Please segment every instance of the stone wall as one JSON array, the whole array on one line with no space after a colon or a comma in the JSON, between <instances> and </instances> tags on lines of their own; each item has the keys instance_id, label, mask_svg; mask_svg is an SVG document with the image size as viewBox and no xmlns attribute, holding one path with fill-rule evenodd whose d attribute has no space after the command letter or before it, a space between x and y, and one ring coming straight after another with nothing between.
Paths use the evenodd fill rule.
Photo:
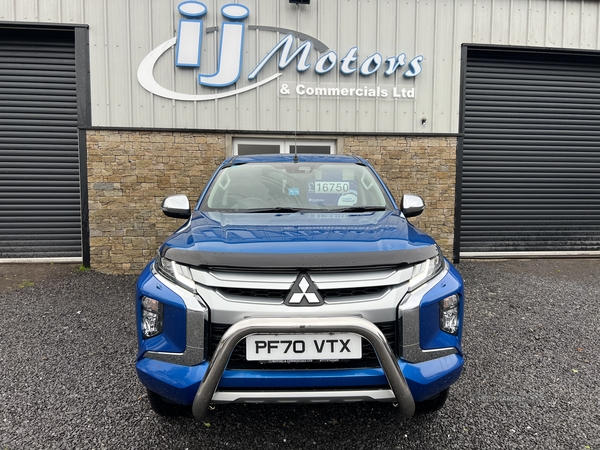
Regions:
<instances>
[{"instance_id":1,"label":"stone wall","mask_svg":"<svg viewBox=\"0 0 600 450\"><path fill-rule=\"evenodd\" d=\"M206 133L112 130L87 130L90 243L91 267L106 273L139 273L147 262L151 260L161 242L184 221L165 217L160 210L161 201L168 195L186 194L193 203L218 165L226 157L226 135L218 133ZM422 196L426 203L426 213L410 221L434 236L447 255L452 256L456 159L456 139L424 137L346 137L341 147L344 154L355 154L367 158L382 176L398 202L403 193L412 193Z\"/></svg>"},{"instance_id":2,"label":"stone wall","mask_svg":"<svg viewBox=\"0 0 600 450\"><path fill-rule=\"evenodd\" d=\"M423 198L426 208L422 215L410 219L411 223L425 231L437 240L446 257L452 258L454 234L454 222L457 138L453 138L425 137L357 137L344 139L344 153L361 156L367 159L384 180L399 205L403 194L416 194Z\"/></svg>"},{"instance_id":3,"label":"stone wall","mask_svg":"<svg viewBox=\"0 0 600 450\"><path fill-rule=\"evenodd\" d=\"M166 217L161 211L161 203L167 195L186 194L192 203L197 199L202 189L218 165L225 157L225 135L176 132L89 130L87 134L88 166L88 183L91 268L107 273L139 273L152 258L158 247L183 221Z\"/></svg>"}]
</instances>

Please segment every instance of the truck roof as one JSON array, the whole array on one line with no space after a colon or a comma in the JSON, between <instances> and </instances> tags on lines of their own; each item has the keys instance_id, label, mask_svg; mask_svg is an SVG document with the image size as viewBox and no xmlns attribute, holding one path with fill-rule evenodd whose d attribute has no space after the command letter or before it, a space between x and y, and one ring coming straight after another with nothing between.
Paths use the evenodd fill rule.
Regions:
<instances>
[{"instance_id":1,"label":"truck roof","mask_svg":"<svg viewBox=\"0 0 600 450\"><path fill-rule=\"evenodd\" d=\"M223 162L224 165L231 164L250 163L273 162L292 162L297 155L298 162L342 163L361 163L365 165L366 161L359 157L346 155L324 154L320 154L300 153L296 155L292 153L278 153L276 154L239 155L229 158Z\"/></svg>"}]
</instances>

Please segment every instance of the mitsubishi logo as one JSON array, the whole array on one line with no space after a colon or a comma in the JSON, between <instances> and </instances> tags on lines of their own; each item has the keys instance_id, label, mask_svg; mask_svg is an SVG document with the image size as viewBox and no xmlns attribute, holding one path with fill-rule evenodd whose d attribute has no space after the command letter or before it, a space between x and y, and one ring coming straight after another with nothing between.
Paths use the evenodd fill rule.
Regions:
<instances>
[{"instance_id":1,"label":"mitsubishi logo","mask_svg":"<svg viewBox=\"0 0 600 450\"><path fill-rule=\"evenodd\" d=\"M319 294L311 279L307 274L301 273L298 277L291 289L289 294L284 303L291 306L318 306L323 304L323 300Z\"/></svg>"}]
</instances>

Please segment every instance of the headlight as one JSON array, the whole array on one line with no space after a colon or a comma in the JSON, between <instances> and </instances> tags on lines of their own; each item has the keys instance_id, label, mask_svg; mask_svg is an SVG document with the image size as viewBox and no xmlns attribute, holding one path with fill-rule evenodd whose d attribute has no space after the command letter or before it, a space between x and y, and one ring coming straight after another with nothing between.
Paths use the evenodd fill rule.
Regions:
<instances>
[{"instance_id":1,"label":"headlight","mask_svg":"<svg viewBox=\"0 0 600 450\"><path fill-rule=\"evenodd\" d=\"M142 300L142 324L141 324L143 336L145 338L153 337L163 332L163 303L148 297L143 297Z\"/></svg>"},{"instance_id":2,"label":"headlight","mask_svg":"<svg viewBox=\"0 0 600 450\"><path fill-rule=\"evenodd\" d=\"M174 262L171 260L164 257L160 255L160 250L155 259L155 264L154 266L157 272L166 278L172 281L176 281L175 275Z\"/></svg>"},{"instance_id":3,"label":"headlight","mask_svg":"<svg viewBox=\"0 0 600 450\"><path fill-rule=\"evenodd\" d=\"M192 277L191 271L188 266L182 265L161 255L159 251L155 259L155 270L160 274L169 280L189 290L194 291L195 287L195 283Z\"/></svg>"},{"instance_id":4,"label":"headlight","mask_svg":"<svg viewBox=\"0 0 600 450\"><path fill-rule=\"evenodd\" d=\"M458 333L459 323L459 296L456 294L446 298L439 302L440 310L440 329L448 333L455 335Z\"/></svg>"},{"instance_id":5,"label":"headlight","mask_svg":"<svg viewBox=\"0 0 600 450\"><path fill-rule=\"evenodd\" d=\"M409 284L409 292L417 288L437 275L442 269L444 265L444 260L438 247L438 254L435 256L414 266Z\"/></svg>"}]
</instances>

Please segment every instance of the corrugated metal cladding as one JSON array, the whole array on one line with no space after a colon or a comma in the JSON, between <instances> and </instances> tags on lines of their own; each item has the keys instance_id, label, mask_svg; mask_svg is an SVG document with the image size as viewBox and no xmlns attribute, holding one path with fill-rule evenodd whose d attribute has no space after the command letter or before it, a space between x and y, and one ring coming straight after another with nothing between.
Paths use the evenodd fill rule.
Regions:
<instances>
[{"instance_id":1,"label":"corrugated metal cladding","mask_svg":"<svg viewBox=\"0 0 600 450\"><path fill-rule=\"evenodd\" d=\"M457 133L459 126L461 43L599 49L600 2L584 0L311 0L310 5L295 5L286 0L235 0L251 9L246 24L242 74L235 88L249 86L248 75L276 43L288 33L249 28L259 26L298 30L321 41L341 58L354 46L358 47L359 62L377 51L384 57L406 53L408 60L418 55L424 56L422 73L412 80L403 78L402 71L388 78L381 71L370 77L341 75L337 68L324 76L316 76L313 69L317 58L323 54L313 49L309 61L313 66L299 75L293 62L278 80L237 96L206 102L174 101L149 93L137 82L136 71L144 57L153 49L175 36L182 16L177 9L182 0L119 0L45 0L36 2L15 2L14 20L71 21L89 24L93 119L94 126L117 126L289 132L293 131L328 132ZM181 93L213 93L197 84L197 73L214 73L218 61L220 36L218 29L224 21L220 9L233 0L202 0L209 12L202 17L204 28L200 71L174 67L174 48L166 52L155 66L154 75L162 86ZM280 84L313 86L318 82L325 86L361 87L378 85L391 91L394 87L415 87L415 98L369 98L287 97L279 94ZM277 61L271 60L258 77L262 79L277 72ZM296 39L294 49L302 42Z\"/></svg>"},{"instance_id":2,"label":"corrugated metal cladding","mask_svg":"<svg viewBox=\"0 0 600 450\"><path fill-rule=\"evenodd\" d=\"M596 53L568 54L564 52L473 48L467 47L463 146L460 239L460 252L565 251L595 251L600 249L600 56Z\"/></svg>"},{"instance_id":3,"label":"corrugated metal cladding","mask_svg":"<svg viewBox=\"0 0 600 450\"><path fill-rule=\"evenodd\" d=\"M223 17L220 8L229 3L239 3L249 7L250 15L242 22L246 23L242 74L235 86L238 90L251 84L247 76L287 32L274 32L257 26L299 31L318 40L342 58L354 46L358 47L359 63L377 51L384 57L405 53L409 61L418 54L424 57L422 73L412 80L403 78L402 70L387 78L381 70L369 77L341 75L337 68L324 76L315 76L314 63L323 53L313 49L309 58L312 68L298 75L295 62L283 70L280 78L257 89L231 97L210 101L175 101L150 93L141 86L136 76L140 63L152 50L176 36L181 15L176 7L185 0L0 0L0 21L35 22L42 24L89 24L89 59L91 70L92 126L104 127L185 128L250 131L296 131L325 132L456 133L459 129L461 44L468 43L582 49L600 49L600 2L586 0L311 0L310 5L295 5L286 0L201 0L206 5L200 69L175 68L173 47L158 60L153 72L160 85L178 92L202 94L217 92L198 85L197 73L210 74L216 70ZM281 83L292 87L298 84L352 87L379 86L391 92L387 98L364 98L296 97L279 95ZM392 98L392 88L409 88L415 86L415 98ZM258 77L262 79L277 72L277 61L271 60ZM297 39L292 48L297 49L302 40Z\"/></svg>"},{"instance_id":4,"label":"corrugated metal cladding","mask_svg":"<svg viewBox=\"0 0 600 450\"><path fill-rule=\"evenodd\" d=\"M74 40L74 32L38 31L0 28L0 258L80 257L82 253L76 86Z\"/></svg>"},{"instance_id":5,"label":"corrugated metal cladding","mask_svg":"<svg viewBox=\"0 0 600 450\"><path fill-rule=\"evenodd\" d=\"M296 60L282 70L278 69L279 56L270 60L257 77L257 82L280 72L281 77L258 88L235 96L207 101L176 101L148 93L133 78L141 62L152 49L176 36L181 16L177 8L181 1L143 2L110 1L86 3L92 42L94 38L94 25L107 30L106 42L98 42L102 47L91 47L92 76L100 81L94 84L94 124L235 130L335 132L431 131L431 122L440 130L450 127L453 116L447 112L436 121L431 120L434 102L450 102L452 89L448 89L446 70L441 67L436 93L432 87L435 67L459 66L459 62L441 55L452 51L452 40L439 40L440 56L433 51L435 31L431 31L437 11L434 5L425 6L425 2L403 1L312 0L309 5L290 4L288 0L241 0L234 2L247 6L250 12L245 24L241 75L235 86L236 90L251 86L256 82L247 78L274 46L289 33L296 30L320 42L319 49L313 47L307 60L311 68L299 74ZM158 60L153 71L157 83L170 90L188 94L210 94L226 92L229 88L217 90L198 85L198 74L214 74L218 68L223 16L220 9L231 0L202 0L208 11L202 18L203 26L200 68L174 67L175 47L169 48ZM357 67L369 56L379 52L385 58L405 53L408 62L422 53L427 59L426 67L417 78L404 78L408 66L398 70L391 76L384 76L384 67L371 76L342 75L337 64L334 70L319 76L314 70L318 58L330 50L342 58L354 47L359 47ZM388 91L387 97L330 96L296 95L295 89L299 84L310 87L380 88ZM393 89L416 89L414 98L393 98ZM428 29L417 41L415 30L419 25ZM305 39L296 38L292 46L293 52ZM445 19L452 17L451 8L440 8L446 11ZM431 119L424 125L420 122L424 114ZM285 89L291 90L289 95L280 94Z\"/></svg>"}]
</instances>

